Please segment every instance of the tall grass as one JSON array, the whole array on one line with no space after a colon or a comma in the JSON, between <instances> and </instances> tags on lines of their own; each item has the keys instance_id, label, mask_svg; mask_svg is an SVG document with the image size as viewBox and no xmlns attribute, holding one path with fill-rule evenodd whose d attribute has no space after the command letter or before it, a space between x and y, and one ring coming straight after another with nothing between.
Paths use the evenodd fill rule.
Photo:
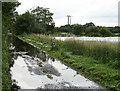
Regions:
<instances>
[{"instance_id":1,"label":"tall grass","mask_svg":"<svg viewBox=\"0 0 120 91\"><path fill-rule=\"evenodd\" d=\"M7 47L7 45L5 41L6 36L5 35L4 33L2 36L2 89L6 89L6 90L11 88L12 81L11 80L11 76L9 70L10 72L10 59L11 57Z\"/></svg>"},{"instance_id":2,"label":"tall grass","mask_svg":"<svg viewBox=\"0 0 120 91\"><path fill-rule=\"evenodd\" d=\"M119 63L118 54L119 50L118 52L118 43L105 42L95 41L97 42L93 41L84 41L71 39L64 42L64 47L65 47L67 51L72 51L73 54L79 55L83 55L93 57L95 59L99 60L103 63L111 63L111 60L114 64L114 61L117 65ZM119 64L118 66L120 66Z\"/></svg>"},{"instance_id":3,"label":"tall grass","mask_svg":"<svg viewBox=\"0 0 120 91\"><path fill-rule=\"evenodd\" d=\"M49 36L43 35L29 34L31 35L24 35L25 38L33 40L38 42L42 42L43 43L51 46L53 41L54 41L56 45L56 49L59 50L63 49L62 50L62 52L64 48L64 50L72 52L72 54L77 55L82 55L86 56L91 57L101 62L101 63L108 64L108 65L113 67L114 68L120 68L119 53L118 47L118 43L107 42L99 41L88 41L76 40L72 39L64 41L65 42L49 38Z\"/></svg>"}]
</instances>

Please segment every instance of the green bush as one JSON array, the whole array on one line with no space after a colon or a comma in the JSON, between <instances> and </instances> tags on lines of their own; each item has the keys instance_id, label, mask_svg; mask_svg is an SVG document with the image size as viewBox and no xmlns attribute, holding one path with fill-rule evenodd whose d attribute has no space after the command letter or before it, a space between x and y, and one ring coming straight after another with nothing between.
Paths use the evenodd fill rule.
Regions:
<instances>
[{"instance_id":1,"label":"green bush","mask_svg":"<svg viewBox=\"0 0 120 91\"><path fill-rule=\"evenodd\" d=\"M77 35L81 35L83 32L83 26L78 24L77 24L73 25L73 26L72 30L73 34Z\"/></svg>"},{"instance_id":2,"label":"green bush","mask_svg":"<svg viewBox=\"0 0 120 91\"><path fill-rule=\"evenodd\" d=\"M91 26L87 28L85 32L86 35L89 35L94 33L98 33L99 29L98 31L98 27L94 26Z\"/></svg>"},{"instance_id":3,"label":"green bush","mask_svg":"<svg viewBox=\"0 0 120 91\"><path fill-rule=\"evenodd\" d=\"M112 36L112 34L108 29L108 28L103 27L99 29L99 32L102 37Z\"/></svg>"},{"instance_id":4,"label":"green bush","mask_svg":"<svg viewBox=\"0 0 120 91\"><path fill-rule=\"evenodd\" d=\"M104 27L101 27L91 26L87 28L85 32L85 33L87 36L91 36L92 38L92 36L97 37L103 36L101 37L113 36L113 35L108 28Z\"/></svg>"}]
</instances>

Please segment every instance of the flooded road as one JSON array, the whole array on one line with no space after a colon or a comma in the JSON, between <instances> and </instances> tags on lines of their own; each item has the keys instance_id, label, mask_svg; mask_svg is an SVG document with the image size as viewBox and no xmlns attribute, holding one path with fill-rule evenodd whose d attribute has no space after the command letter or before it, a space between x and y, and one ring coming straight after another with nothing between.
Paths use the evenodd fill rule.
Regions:
<instances>
[{"instance_id":1,"label":"flooded road","mask_svg":"<svg viewBox=\"0 0 120 91\"><path fill-rule=\"evenodd\" d=\"M97 84L92 81L91 81L80 74L76 71L67 66L58 60L45 53L45 52L26 43L22 41L17 38L14 37L13 40L13 44L15 47L15 49L13 53L13 57L11 61L11 62L15 63L13 65L13 67L11 67L11 72L10 72L12 76L11 78L13 79L20 88L21 89L102 89L104 88Z\"/></svg>"},{"instance_id":2,"label":"flooded road","mask_svg":"<svg viewBox=\"0 0 120 91\"><path fill-rule=\"evenodd\" d=\"M55 39L64 41L65 40L73 39L77 40L90 41L99 41L112 42L120 42L120 37L54 37Z\"/></svg>"}]
</instances>

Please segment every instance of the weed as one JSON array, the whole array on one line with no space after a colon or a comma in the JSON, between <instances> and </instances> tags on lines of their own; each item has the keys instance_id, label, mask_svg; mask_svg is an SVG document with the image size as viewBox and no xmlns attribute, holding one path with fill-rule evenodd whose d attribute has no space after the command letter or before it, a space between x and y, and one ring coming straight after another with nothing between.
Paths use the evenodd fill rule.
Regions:
<instances>
[{"instance_id":1,"label":"weed","mask_svg":"<svg viewBox=\"0 0 120 91\"><path fill-rule=\"evenodd\" d=\"M40 61L39 66L42 67L42 62L41 63Z\"/></svg>"},{"instance_id":2,"label":"weed","mask_svg":"<svg viewBox=\"0 0 120 91\"><path fill-rule=\"evenodd\" d=\"M53 79L52 75L48 74L47 73L47 77L50 79Z\"/></svg>"}]
</instances>

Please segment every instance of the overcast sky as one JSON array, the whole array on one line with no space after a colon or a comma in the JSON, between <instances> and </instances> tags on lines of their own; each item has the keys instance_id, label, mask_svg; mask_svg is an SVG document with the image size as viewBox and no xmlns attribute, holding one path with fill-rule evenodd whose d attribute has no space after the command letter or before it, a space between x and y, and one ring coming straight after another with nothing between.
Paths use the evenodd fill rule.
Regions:
<instances>
[{"instance_id":1,"label":"overcast sky","mask_svg":"<svg viewBox=\"0 0 120 91\"><path fill-rule=\"evenodd\" d=\"M93 22L95 25L104 26L118 26L118 3L120 0L17 0L22 3L21 4L17 9L18 13L21 14L30 9L34 7L38 6L46 8L50 8L50 12L54 13L53 17L56 26L59 26L67 24L67 15L71 15L71 23L74 24L78 23L80 24L84 24L89 22Z\"/></svg>"}]
</instances>

